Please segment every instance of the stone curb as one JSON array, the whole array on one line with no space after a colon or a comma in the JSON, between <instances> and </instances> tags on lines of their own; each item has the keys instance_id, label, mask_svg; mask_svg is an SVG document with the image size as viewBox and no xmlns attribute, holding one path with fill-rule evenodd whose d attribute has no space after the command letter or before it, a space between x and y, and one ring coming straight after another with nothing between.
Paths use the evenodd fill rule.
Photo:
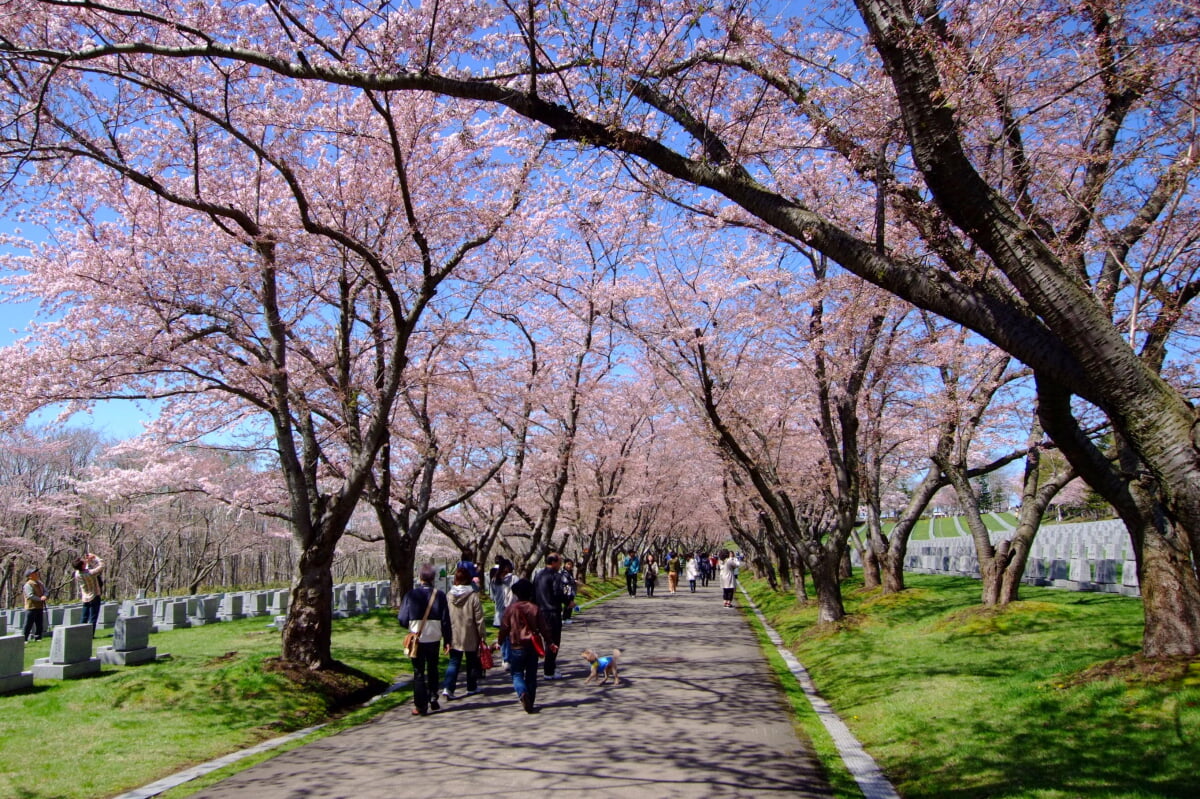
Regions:
<instances>
[{"instance_id":1,"label":"stone curb","mask_svg":"<svg viewBox=\"0 0 1200 799\"><path fill-rule=\"evenodd\" d=\"M802 688L811 705L833 740L848 770L858 784L866 799L900 799L899 795L871 757L842 720L817 691L806 669L786 647L782 639L770 625L745 588L739 584L740 590L771 641Z\"/></svg>"},{"instance_id":2,"label":"stone curb","mask_svg":"<svg viewBox=\"0 0 1200 799\"><path fill-rule=\"evenodd\" d=\"M230 754L197 766L132 791L119 795L114 799L149 799L175 787L245 758L277 747L308 735L326 725L316 725L284 736L266 741L244 750Z\"/></svg>"}]
</instances>

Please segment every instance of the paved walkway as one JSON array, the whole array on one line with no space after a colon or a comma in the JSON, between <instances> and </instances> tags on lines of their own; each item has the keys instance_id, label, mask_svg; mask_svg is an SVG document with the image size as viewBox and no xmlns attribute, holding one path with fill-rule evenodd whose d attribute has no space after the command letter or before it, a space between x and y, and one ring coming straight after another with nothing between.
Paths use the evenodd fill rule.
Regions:
<instances>
[{"instance_id":1,"label":"paved walkway","mask_svg":"<svg viewBox=\"0 0 1200 799\"><path fill-rule=\"evenodd\" d=\"M832 795L814 757L794 733L789 710L747 620L737 611L722 608L720 589L713 584L694 593L615 598L587 609L565 628L559 665L567 679L538 682L539 715L524 714L502 672L492 670L480 695L442 703L442 710L425 717L413 717L407 705L361 726L290 751L222 781L193 798L317 799L397 799L455 796L527 797L550 790L587 796L685 799L689 797L827 797ZM576 653L588 647L604 653L621 647L621 686L584 686L587 667Z\"/></svg>"}]
</instances>

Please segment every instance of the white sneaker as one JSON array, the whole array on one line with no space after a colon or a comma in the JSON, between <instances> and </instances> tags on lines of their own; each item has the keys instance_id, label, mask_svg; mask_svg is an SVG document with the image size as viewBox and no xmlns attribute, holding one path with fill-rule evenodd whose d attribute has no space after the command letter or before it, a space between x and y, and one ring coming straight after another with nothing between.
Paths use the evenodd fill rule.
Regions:
<instances>
[{"instance_id":1,"label":"white sneaker","mask_svg":"<svg viewBox=\"0 0 1200 799\"><path fill-rule=\"evenodd\" d=\"M443 688L442 696L448 700L453 700L455 697L453 693Z\"/></svg>"}]
</instances>

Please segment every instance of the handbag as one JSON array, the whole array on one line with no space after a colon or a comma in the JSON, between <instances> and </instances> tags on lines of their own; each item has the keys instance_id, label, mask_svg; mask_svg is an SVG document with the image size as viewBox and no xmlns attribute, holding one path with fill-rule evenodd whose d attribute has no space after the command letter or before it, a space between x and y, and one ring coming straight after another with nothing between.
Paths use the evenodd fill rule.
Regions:
<instances>
[{"instance_id":1,"label":"handbag","mask_svg":"<svg viewBox=\"0 0 1200 799\"><path fill-rule=\"evenodd\" d=\"M530 639L535 651L539 657L545 657L546 649L541 634L534 634Z\"/></svg>"},{"instance_id":2,"label":"handbag","mask_svg":"<svg viewBox=\"0 0 1200 799\"><path fill-rule=\"evenodd\" d=\"M494 667L494 662L490 646L485 641L481 639L478 648L478 655L481 669L488 670Z\"/></svg>"},{"instance_id":3,"label":"handbag","mask_svg":"<svg viewBox=\"0 0 1200 799\"><path fill-rule=\"evenodd\" d=\"M408 633L404 638L403 645L405 654L409 657L415 659L418 655L420 639L426 624L433 605L436 598L436 589L431 589L431 596L428 604L422 617L417 631Z\"/></svg>"}]
</instances>

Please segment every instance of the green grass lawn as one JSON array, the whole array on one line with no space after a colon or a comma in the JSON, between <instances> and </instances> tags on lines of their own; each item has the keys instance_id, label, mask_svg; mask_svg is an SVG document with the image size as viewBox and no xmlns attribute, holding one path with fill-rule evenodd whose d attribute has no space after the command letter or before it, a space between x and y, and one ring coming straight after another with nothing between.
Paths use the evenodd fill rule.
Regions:
<instances>
[{"instance_id":1,"label":"green grass lawn","mask_svg":"<svg viewBox=\"0 0 1200 799\"><path fill-rule=\"evenodd\" d=\"M1081 797L1200 797L1200 663L1175 663L1155 669L1136 665L1143 617L1138 599L1023 587L1022 601L1002 611L978 607L978 580L908 574L910 591L887 597L846 587L848 618L835 630L815 628L815 609L798 607L790 594L773 594L764 582L745 583L768 618L812 674L819 690L849 725L905 797L1034 797L1041 799ZM815 741L824 733L800 719ZM855 795L842 777L838 795Z\"/></svg>"}]
</instances>

